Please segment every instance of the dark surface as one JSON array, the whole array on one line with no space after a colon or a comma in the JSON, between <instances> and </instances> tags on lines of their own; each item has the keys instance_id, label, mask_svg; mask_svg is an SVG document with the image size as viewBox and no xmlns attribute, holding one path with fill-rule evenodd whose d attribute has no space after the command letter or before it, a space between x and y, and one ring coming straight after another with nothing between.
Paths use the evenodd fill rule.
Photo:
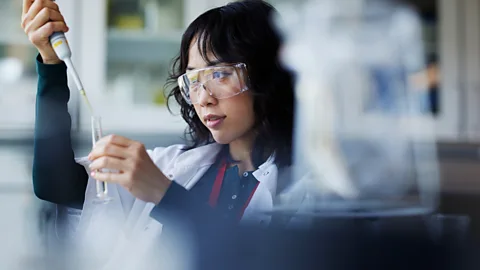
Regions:
<instances>
[{"instance_id":1,"label":"dark surface","mask_svg":"<svg viewBox=\"0 0 480 270\"><path fill-rule=\"evenodd\" d=\"M480 148L480 144L476 143L443 142L438 144L438 153L440 161L441 189L439 211L443 213L452 214L460 214L469 216L471 220L471 237L476 241L480 240Z\"/></svg>"},{"instance_id":2,"label":"dark surface","mask_svg":"<svg viewBox=\"0 0 480 270\"><path fill-rule=\"evenodd\" d=\"M318 220L314 230L286 230L273 228L263 229L254 227L230 228L224 228L206 223L204 229L198 237L197 245L199 253L195 265L195 270L230 269L333 269L337 270L350 269L453 269L457 270L466 269L479 269L472 259L472 246L466 235L446 231L438 235L432 235L422 219L413 218L391 219L327 219L323 218Z\"/></svg>"}]
</instances>

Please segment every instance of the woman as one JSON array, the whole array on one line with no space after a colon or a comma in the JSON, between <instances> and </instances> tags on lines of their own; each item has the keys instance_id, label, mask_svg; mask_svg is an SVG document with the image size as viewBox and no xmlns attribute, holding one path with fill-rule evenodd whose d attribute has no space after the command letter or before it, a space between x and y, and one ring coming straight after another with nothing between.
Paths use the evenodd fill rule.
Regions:
<instances>
[{"instance_id":1,"label":"woman","mask_svg":"<svg viewBox=\"0 0 480 270\"><path fill-rule=\"evenodd\" d=\"M83 166L75 162L70 136L71 123L67 108L69 96L65 65L58 59L48 41L48 37L55 31L69 31L57 6L53 1L25 1L22 26L39 53L37 66L39 77L37 100L33 176L35 194L41 199L81 210L80 227L85 231L97 231L89 228L100 217L126 221L127 227L147 229L180 218L196 224L213 219L236 223L240 220L255 220L264 224L270 224L270 217L254 213L271 210L279 192L289 179L288 175L292 151L293 95L292 75L279 64L278 54L281 41L270 20L275 9L263 1L240 1L207 11L190 24L183 35L179 55L175 62L170 80L174 86L169 95L181 106L181 115L188 125L187 133L191 136L191 144L146 150L142 144L118 135L110 135L100 140L94 147ZM110 204L99 206L90 202L95 196L93 178L113 184L109 190L114 199ZM100 173L101 168L117 169L120 173ZM296 202L301 202L304 197L299 195Z\"/></svg>"}]
</instances>

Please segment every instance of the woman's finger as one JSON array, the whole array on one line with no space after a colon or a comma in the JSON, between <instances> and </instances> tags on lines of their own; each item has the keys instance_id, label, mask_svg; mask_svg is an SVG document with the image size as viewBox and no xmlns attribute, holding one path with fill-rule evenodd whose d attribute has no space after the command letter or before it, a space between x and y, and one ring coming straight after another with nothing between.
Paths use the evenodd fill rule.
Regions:
<instances>
[{"instance_id":1,"label":"woman's finger","mask_svg":"<svg viewBox=\"0 0 480 270\"><path fill-rule=\"evenodd\" d=\"M139 143L135 141L119 135L117 135L111 134L113 135L109 135L102 138L96 143L99 144L107 144L109 143L114 144L119 146L128 147L135 144Z\"/></svg>"},{"instance_id":2,"label":"woman's finger","mask_svg":"<svg viewBox=\"0 0 480 270\"><path fill-rule=\"evenodd\" d=\"M47 38L53 34L55 32L66 32L68 31L68 27L66 26L64 22L49 22L41 27L30 35L29 36L30 39L33 44L36 44Z\"/></svg>"},{"instance_id":3,"label":"woman's finger","mask_svg":"<svg viewBox=\"0 0 480 270\"><path fill-rule=\"evenodd\" d=\"M65 23L63 16L59 12L52 9L46 8L44 8L34 19L29 22L25 28L25 32L28 33L34 31L35 31L43 26L49 22L61 22Z\"/></svg>"},{"instance_id":4,"label":"woman's finger","mask_svg":"<svg viewBox=\"0 0 480 270\"><path fill-rule=\"evenodd\" d=\"M129 163L122 159L117 158L113 157L103 156L93 161L89 166L89 168L93 171L104 169L107 169L112 170L118 173L119 172L130 169Z\"/></svg>"},{"instance_id":5,"label":"woman's finger","mask_svg":"<svg viewBox=\"0 0 480 270\"><path fill-rule=\"evenodd\" d=\"M22 16L25 16L34 2L34 0L23 0L23 6L22 4L23 9L22 12Z\"/></svg>"},{"instance_id":6,"label":"woman's finger","mask_svg":"<svg viewBox=\"0 0 480 270\"><path fill-rule=\"evenodd\" d=\"M118 175L121 175L117 173L113 173L105 171L91 171L91 177L92 177L96 180L105 182L114 183L119 183L119 179Z\"/></svg>"},{"instance_id":7,"label":"woman's finger","mask_svg":"<svg viewBox=\"0 0 480 270\"><path fill-rule=\"evenodd\" d=\"M109 143L107 144L99 144L97 143L93 148L88 157L91 160L95 160L99 158L104 156L108 156L117 158L124 159L131 157L132 155L128 150L128 148L121 146Z\"/></svg>"},{"instance_id":8,"label":"woman's finger","mask_svg":"<svg viewBox=\"0 0 480 270\"><path fill-rule=\"evenodd\" d=\"M118 184L122 185L122 184L126 182L127 178L126 174L124 173L120 173L105 171L92 171L91 174L92 177L97 180L100 181Z\"/></svg>"},{"instance_id":9,"label":"woman's finger","mask_svg":"<svg viewBox=\"0 0 480 270\"><path fill-rule=\"evenodd\" d=\"M54 2L50 0L37 0L33 2L33 3L22 17L22 22L21 24L22 28L26 28L25 27L30 21L34 20L41 11L46 8L49 9L59 12L60 12L59 9L58 5Z\"/></svg>"}]
</instances>

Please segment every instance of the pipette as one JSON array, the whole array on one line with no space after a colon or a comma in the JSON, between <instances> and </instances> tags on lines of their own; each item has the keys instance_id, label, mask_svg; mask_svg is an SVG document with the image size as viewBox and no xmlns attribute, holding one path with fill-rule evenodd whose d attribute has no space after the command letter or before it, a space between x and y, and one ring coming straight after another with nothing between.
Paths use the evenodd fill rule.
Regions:
<instances>
[{"instance_id":1,"label":"pipette","mask_svg":"<svg viewBox=\"0 0 480 270\"><path fill-rule=\"evenodd\" d=\"M56 32L49 38L51 44L59 59L63 61L66 64L68 72L70 73L74 80L77 87L84 99L92 116L92 140L93 144L97 142L102 136L100 118L94 116L93 109L88 99L82 83L78 74L71 60L72 53L64 33L62 32ZM95 204L100 204L107 203L113 199L108 196L108 189L107 184L108 183L96 180L97 197L94 201Z\"/></svg>"},{"instance_id":2,"label":"pipette","mask_svg":"<svg viewBox=\"0 0 480 270\"><path fill-rule=\"evenodd\" d=\"M90 111L91 115L93 115L93 109L88 99L82 83L78 74L71 60L72 53L64 33L62 32L56 32L50 36L50 42L59 59L63 61L66 65L68 71L73 78L77 87L84 99Z\"/></svg>"}]
</instances>

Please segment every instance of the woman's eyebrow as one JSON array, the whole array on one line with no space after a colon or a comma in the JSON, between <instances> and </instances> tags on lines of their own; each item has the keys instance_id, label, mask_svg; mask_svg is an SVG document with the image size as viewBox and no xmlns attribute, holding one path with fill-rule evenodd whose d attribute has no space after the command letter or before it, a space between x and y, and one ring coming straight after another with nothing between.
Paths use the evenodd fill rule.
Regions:
<instances>
[{"instance_id":1,"label":"woman's eyebrow","mask_svg":"<svg viewBox=\"0 0 480 270\"><path fill-rule=\"evenodd\" d=\"M218 60L213 60L215 61L209 61L208 65L209 67L218 65L222 63L224 63Z\"/></svg>"},{"instance_id":2,"label":"woman's eyebrow","mask_svg":"<svg viewBox=\"0 0 480 270\"><path fill-rule=\"evenodd\" d=\"M210 67L218 65L222 63L222 62L218 60L213 60L215 61L211 61L209 62L207 67ZM199 68L188 66L186 70L189 71L194 70Z\"/></svg>"}]
</instances>

